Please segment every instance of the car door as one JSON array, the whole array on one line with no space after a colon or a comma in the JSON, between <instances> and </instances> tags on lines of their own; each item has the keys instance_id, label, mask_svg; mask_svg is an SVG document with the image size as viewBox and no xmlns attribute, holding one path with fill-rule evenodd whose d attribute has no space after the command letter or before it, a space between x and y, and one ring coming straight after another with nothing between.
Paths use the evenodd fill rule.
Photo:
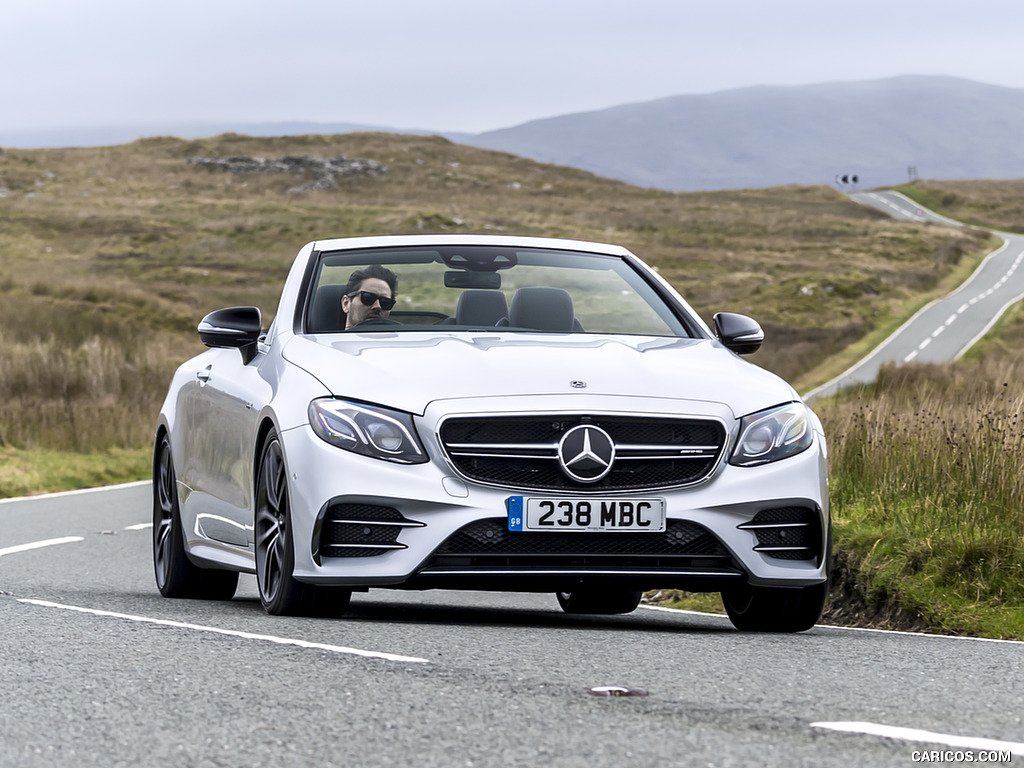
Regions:
<instances>
[{"instance_id":1,"label":"car door","mask_svg":"<svg viewBox=\"0 0 1024 768\"><path fill-rule=\"evenodd\" d=\"M185 465L179 471L189 490L183 516L192 526L185 532L189 539L206 539L238 547L248 547L252 536L252 471L259 414L269 397L270 387L261 374L261 365L267 357L262 352L246 365L236 350L222 349L202 356L194 373L195 378L183 387L180 413L184 420L181 437L184 442Z\"/></svg>"}]
</instances>

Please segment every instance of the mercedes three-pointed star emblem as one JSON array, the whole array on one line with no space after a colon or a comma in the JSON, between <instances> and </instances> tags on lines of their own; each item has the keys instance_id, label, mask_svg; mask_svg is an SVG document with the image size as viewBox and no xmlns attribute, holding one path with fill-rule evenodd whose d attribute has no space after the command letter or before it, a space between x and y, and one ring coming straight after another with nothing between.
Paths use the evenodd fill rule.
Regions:
<instances>
[{"instance_id":1,"label":"mercedes three-pointed star emblem","mask_svg":"<svg viewBox=\"0 0 1024 768\"><path fill-rule=\"evenodd\" d=\"M607 432L596 426L584 424L571 428L563 434L558 446L558 457L561 468L568 477L580 483L592 483L601 480L611 470L615 455L615 446Z\"/></svg>"}]
</instances>

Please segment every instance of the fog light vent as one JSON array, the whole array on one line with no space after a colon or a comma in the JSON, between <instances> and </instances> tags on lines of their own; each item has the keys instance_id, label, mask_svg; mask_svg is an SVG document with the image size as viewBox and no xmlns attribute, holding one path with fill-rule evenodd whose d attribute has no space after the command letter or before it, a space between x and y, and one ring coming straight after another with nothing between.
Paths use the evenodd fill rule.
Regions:
<instances>
[{"instance_id":1,"label":"fog light vent","mask_svg":"<svg viewBox=\"0 0 1024 768\"><path fill-rule=\"evenodd\" d=\"M423 527L423 523L407 520L396 508L360 503L336 503L328 506L320 524L318 556L325 558L378 556L390 551L407 548L397 541L403 528Z\"/></svg>"},{"instance_id":2,"label":"fog light vent","mask_svg":"<svg viewBox=\"0 0 1024 768\"><path fill-rule=\"evenodd\" d=\"M736 527L743 530L750 530L754 532L758 542L753 550L772 558L787 560L814 560L820 558L821 548L821 529L820 516L815 508L794 506L768 509L758 512L752 520Z\"/></svg>"}]
</instances>

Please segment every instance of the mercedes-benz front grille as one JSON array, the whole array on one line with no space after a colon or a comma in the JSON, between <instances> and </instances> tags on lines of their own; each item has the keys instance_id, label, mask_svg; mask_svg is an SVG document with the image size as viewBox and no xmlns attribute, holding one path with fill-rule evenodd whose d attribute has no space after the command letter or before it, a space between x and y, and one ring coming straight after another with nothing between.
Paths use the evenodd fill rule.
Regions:
<instances>
[{"instance_id":1,"label":"mercedes-benz front grille","mask_svg":"<svg viewBox=\"0 0 1024 768\"><path fill-rule=\"evenodd\" d=\"M445 421L440 428L441 442L451 462L463 476L471 480L507 488L602 492L678 487L697 483L707 478L717 465L727 440L724 426L716 420L693 418L659 418L619 415L531 415L521 416L454 417ZM610 470L597 482L583 483L566 473L559 458L559 444L566 432L579 425L588 425L604 430L614 443L614 455Z\"/></svg>"}]
</instances>

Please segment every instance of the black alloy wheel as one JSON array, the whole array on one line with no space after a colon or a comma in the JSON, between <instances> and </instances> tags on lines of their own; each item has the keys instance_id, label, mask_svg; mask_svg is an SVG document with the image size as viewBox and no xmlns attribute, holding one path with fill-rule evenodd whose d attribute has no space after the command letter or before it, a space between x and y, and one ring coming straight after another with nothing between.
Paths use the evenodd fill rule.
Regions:
<instances>
[{"instance_id":1,"label":"black alloy wheel","mask_svg":"<svg viewBox=\"0 0 1024 768\"><path fill-rule=\"evenodd\" d=\"M190 561L185 548L185 540L181 522L175 473L169 441L165 433L158 444L153 477L153 556L156 582L161 595L171 598L201 598L219 600L230 600L237 589L238 572L216 569L202 569Z\"/></svg>"},{"instance_id":2,"label":"black alloy wheel","mask_svg":"<svg viewBox=\"0 0 1024 768\"><path fill-rule=\"evenodd\" d=\"M638 606L643 592L617 589L606 590L591 588L585 588L564 592L557 592L556 596L563 611L569 614L589 614L606 615L625 614L633 612Z\"/></svg>"},{"instance_id":3,"label":"black alloy wheel","mask_svg":"<svg viewBox=\"0 0 1024 768\"><path fill-rule=\"evenodd\" d=\"M734 626L741 631L758 632L792 633L810 629L820 619L828 592L828 581L817 585L800 588L775 588L744 586L722 592L722 600L727 613Z\"/></svg>"},{"instance_id":4,"label":"black alloy wheel","mask_svg":"<svg viewBox=\"0 0 1024 768\"><path fill-rule=\"evenodd\" d=\"M342 615L348 606L352 591L335 588L318 587L300 582L294 578L294 545L291 528L291 515L287 471L281 444L276 432L270 432L264 445L258 473L255 518L255 539L256 573L261 602L266 612L272 615Z\"/></svg>"}]
</instances>

